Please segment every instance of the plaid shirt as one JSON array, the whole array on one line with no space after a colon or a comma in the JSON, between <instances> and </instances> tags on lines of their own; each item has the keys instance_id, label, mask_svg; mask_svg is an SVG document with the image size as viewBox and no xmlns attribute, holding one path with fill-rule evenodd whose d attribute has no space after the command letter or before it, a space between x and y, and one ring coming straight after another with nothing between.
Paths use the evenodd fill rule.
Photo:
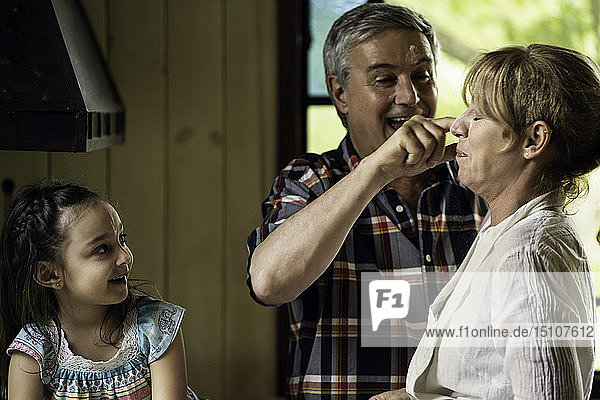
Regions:
<instances>
[{"instance_id":1,"label":"plaid shirt","mask_svg":"<svg viewBox=\"0 0 600 400\"><path fill-rule=\"evenodd\" d=\"M419 201L416 222L411 216L405 201L393 190L381 190L363 211L353 226L336 257L320 278L289 304L290 326L290 350L288 368L288 399L367 399L374 394L405 387L405 375L414 350L403 347L362 347L360 339L360 273L370 271L388 272L399 269L416 268L423 276L426 289L422 291L425 303L430 304L445 281L425 282L425 272L442 271L454 271L460 265L476 235L487 209L486 203L458 182L456 162L450 162L433 168L435 179L424 188ZM317 198L356 167L360 161L347 135L337 149L320 155L306 154L288 164L276 179L270 195L263 203L264 222L252 232L248 240L250 257L255 249L279 224ZM252 292L249 273L247 279L252 297L262 304Z\"/></svg>"}]
</instances>

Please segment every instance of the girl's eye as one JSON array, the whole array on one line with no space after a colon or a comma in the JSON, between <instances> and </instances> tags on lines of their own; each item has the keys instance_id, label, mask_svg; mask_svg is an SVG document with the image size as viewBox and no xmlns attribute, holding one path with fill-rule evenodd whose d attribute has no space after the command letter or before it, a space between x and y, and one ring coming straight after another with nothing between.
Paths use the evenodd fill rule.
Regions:
<instances>
[{"instance_id":1,"label":"girl's eye","mask_svg":"<svg viewBox=\"0 0 600 400\"><path fill-rule=\"evenodd\" d=\"M109 250L109 246L106 244L101 244L93 250L92 254L95 255L102 255L108 252Z\"/></svg>"},{"instance_id":2,"label":"girl's eye","mask_svg":"<svg viewBox=\"0 0 600 400\"><path fill-rule=\"evenodd\" d=\"M126 240L127 234L123 233L122 232L119 236L119 241L121 245L125 245L126 244Z\"/></svg>"}]
</instances>

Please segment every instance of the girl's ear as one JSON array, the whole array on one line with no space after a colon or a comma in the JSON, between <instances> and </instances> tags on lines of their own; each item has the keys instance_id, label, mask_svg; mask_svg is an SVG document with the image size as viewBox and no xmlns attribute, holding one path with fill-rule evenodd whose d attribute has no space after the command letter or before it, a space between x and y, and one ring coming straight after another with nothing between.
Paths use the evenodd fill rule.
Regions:
<instances>
[{"instance_id":1,"label":"girl's ear","mask_svg":"<svg viewBox=\"0 0 600 400\"><path fill-rule=\"evenodd\" d=\"M35 273L34 278L35 281L42 286L57 289L61 289L63 285L62 284L62 280L59 272L54 264L46 261L42 261L37 264Z\"/></svg>"},{"instance_id":2,"label":"girl's ear","mask_svg":"<svg viewBox=\"0 0 600 400\"><path fill-rule=\"evenodd\" d=\"M530 125L527 131L527 141L523 150L524 152L523 156L527 159L532 159L543 154L546 149L548 149L551 138L551 130L548 124L544 121L539 120Z\"/></svg>"}]
</instances>

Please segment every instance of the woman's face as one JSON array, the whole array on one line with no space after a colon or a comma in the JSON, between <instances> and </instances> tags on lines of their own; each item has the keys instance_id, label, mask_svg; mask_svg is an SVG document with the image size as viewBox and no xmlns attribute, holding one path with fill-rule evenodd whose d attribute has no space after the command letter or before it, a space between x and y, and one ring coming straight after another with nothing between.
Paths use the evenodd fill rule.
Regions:
<instances>
[{"instance_id":1,"label":"woman's face","mask_svg":"<svg viewBox=\"0 0 600 400\"><path fill-rule=\"evenodd\" d=\"M472 103L468 109L454 121L450 129L451 133L459 138L457 149L456 159L459 166L459 177L461 182L487 201L494 200L502 191L515 183L521 174L525 165L521 147L518 143L508 147L508 141L503 134L507 128L502 124L494 120L485 117L477 112L476 105Z\"/></svg>"}]
</instances>

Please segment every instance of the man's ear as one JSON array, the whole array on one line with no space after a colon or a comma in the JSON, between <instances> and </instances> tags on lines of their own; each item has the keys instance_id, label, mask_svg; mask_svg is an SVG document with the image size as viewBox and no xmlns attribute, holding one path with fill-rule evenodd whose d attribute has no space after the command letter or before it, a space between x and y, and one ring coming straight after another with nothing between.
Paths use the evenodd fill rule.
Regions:
<instances>
[{"instance_id":1,"label":"man's ear","mask_svg":"<svg viewBox=\"0 0 600 400\"><path fill-rule=\"evenodd\" d=\"M63 286L61 275L54 263L43 261L37 263L34 279L37 283L43 286L56 289L61 289Z\"/></svg>"},{"instance_id":2,"label":"man's ear","mask_svg":"<svg viewBox=\"0 0 600 400\"><path fill-rule=\"evenodd\" d=\"M338 111L343 114L347 114L348 110L347 99L347 91L342 85L337 76L331 74L327 76L326 81L328 90L333 100Z\"/></svg>"},{"instance_id":3,"label":"man's ear","mask_svg":"<svg viewBox=\"0 0 600 400\"><path fill-rule=\"evenodd\" d=\"M523 156L527 159L533 159L540 156L549 149L549 145L551 140L551 130L548 124L544 121L540 120L541 121L536 121L527 128L527 133L525 145L523 149L524 153Z\"/></svg>"}]
</instances>

